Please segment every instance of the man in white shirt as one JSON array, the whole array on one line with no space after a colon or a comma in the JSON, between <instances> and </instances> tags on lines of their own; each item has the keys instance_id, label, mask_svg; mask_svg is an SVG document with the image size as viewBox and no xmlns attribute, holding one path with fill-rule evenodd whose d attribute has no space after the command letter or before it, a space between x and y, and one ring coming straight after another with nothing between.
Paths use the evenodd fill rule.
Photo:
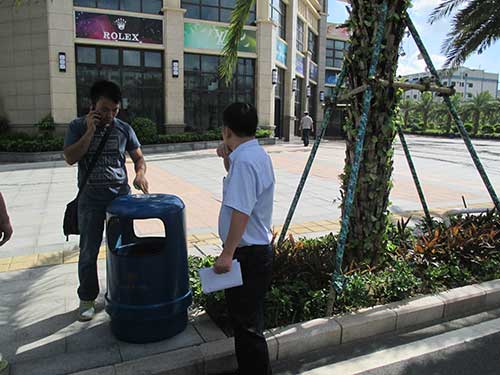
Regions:
<instances>
[{"instance_id":1,"label":"man in white shirt","mask_svg":"<svg viewBox=\"0 0 500 375\"><path fill-rule=\"evenodd\" d=\"M256 109L252 105L241 103L233 103L224 110L223 142L217 151L218 155L224 158L224 164L228 173L223 182L223 199L219 217L219 235L224 244L222 254L217 258L214 268L216 273L230 272L233 259L237 259L241 267L243 282L242 286L226 290L226 301L235 336L235 347L239 375L267 375L271 373L267 343L263 334L264 326L264 298L270 284L274 253L271 245L272 237L271 228L275 179L271 159L255 138L258 121Z\"/></svg>"},{"instance_id":2,"label":"man in white shirt","mask_svg":"<svg viewBox=\"0 0 500 375\"><path fill-rule=\"evenodd\" d=\"M314 128L314 124L313 120L309 115L308 111L305 111L303 116L300 122L299 130L303 131L302 132L302 139L305 147L309 146L309 139L310 135Z\"/></svg>"}]
</instances>

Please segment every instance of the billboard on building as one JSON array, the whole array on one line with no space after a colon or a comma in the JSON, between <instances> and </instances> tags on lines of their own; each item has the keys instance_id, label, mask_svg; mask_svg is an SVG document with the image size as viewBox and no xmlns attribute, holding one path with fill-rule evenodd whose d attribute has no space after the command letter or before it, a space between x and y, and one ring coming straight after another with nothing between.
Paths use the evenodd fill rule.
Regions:
<instances>
[{"instance_id":1,"label":"billboard on building","mask_svg":"<svg viewBox=\"0 0 500 375\"><path fill-rule=\"evenodd\" d=\"M312 81L318 82L318 65L314 63L311 60L309 68L309 79L314 80Z\"/></svg>"},{"instance_id":2,"label":"billboard on building","mask_svg":"<svg viewBox=\"0 0 500 375\"><path fill-rule=\"evenodd\" d=\"M184 25L184 48L201 49L205 49L217 51L222 51L228 30L228 26L222 26L213 24L185 22ZM238 50L240 52L256 53L257 49L256 35L256 31L244 29L239 45Z\"/></svg>"},{"instance_id":3,"label":"billboard on building","mask_svg":"<svg viewBox=\"0 0 500 375\"><path fill-rule=\"evenodd\" d=\"M276 37L276 61L277 61L286 66L287 55L287 51L288 47L287 44L280 39Z\"/></svg>"},{"instance_id":4,"label":"billboard on building","mask_svg":"<svg viewBox=\"0 0 500 375\"><path fill-rule=\"evenodd\" d=\"M107 14L75 11L75 29L77 38L82 38L111 41L120 41L134 43L163 44L163 36L162 21L158 19L142 18Z\"/></svg>"},{"instance_id":5,"label":"billboard on building","mask_svg":"<svg viewBox=\"0 0 500 375\"><path fill-rule=\"evenodd\" d=\"M296 70L295 68L296 73L300 74L300 75L304 76L305 66L305 59L301 54L297 53L296 56Z\"/></svg>"}]
</instances>

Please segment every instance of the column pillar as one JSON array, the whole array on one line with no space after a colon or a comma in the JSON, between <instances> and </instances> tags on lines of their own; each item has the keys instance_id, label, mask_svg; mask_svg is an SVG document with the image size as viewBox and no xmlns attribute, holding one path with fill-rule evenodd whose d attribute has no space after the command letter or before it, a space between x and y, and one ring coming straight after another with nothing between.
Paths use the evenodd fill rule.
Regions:
<instances>
[{"instance_id":1,"label":"column pillar","mask_svg":"<svg viewBox=\"0 0 500 375\"><path fill-rule=\"evenodd\" d=\"M288 46L287 57L287 70L285 74L284 91L285 91L283 101L284 108L283 131L283 136L285 141L289 141L294 138L295 118L295 94L292 90L292 82L295 77L296 57L297 20L298 8L298 0L289 0L287 9L286 32Z\"/></svg>"},{"instance_id":2,"label":"column pillar","mask_svg":"<svg viewBox=\"0 0 500 375\"><path fill-rule=\"evenodd\" d=\"M274 63L274 58L276 47L274 37L274 24L269 20L261 19L257 21L257 52L258 56L256 66L256 104L261 128L274 130L274 86L272 83L272 70L275 68Z\"/></svg>"},{"instance_id":3,"label":"column pillar","mask_svg":"<svg viewBox=\"0 0 500 375\"><path fill-rule=\"evenodd\" d=\"M321 12L320 14L321 18L319 22L319 31L318 42L319 46L318 61L318 78L316 108L316 125L320 126L323 120L324 116L323 103L319 99L319 94L321 91L325 92L325 82L326 50L326 44L327 22L327 13Z\"/></svg>"},{"instance_id":4,"label":"column pillar","mask_svg":"<svg viewBox=\"0 0 500 375\"><path fill-rule=\"evenodd\" d=\"M164 37L163 35L165 50L164 57L165 95L164 101L165 105L165 132L170 133L183 132L185 127L184 118L184 17L185 9L181 8L180 0L165 0L163 10L164 16ZM179 77L175 78L172 75L172 63L173 59L179 61Z\"/></svg>"}]
</instances>

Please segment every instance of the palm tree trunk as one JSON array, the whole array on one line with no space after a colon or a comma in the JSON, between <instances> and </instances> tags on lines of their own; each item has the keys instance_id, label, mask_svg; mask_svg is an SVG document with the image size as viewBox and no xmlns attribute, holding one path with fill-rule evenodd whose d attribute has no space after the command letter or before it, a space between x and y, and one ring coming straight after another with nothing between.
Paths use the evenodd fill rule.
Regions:
<instances>
[{"instance_id":1,"label":"palm tree trunk","mask_svg":"<svg viewBox=\"0 0 500 375\"><path fill-rule=\"evenodd\" d=\"M387 211L393 166L393 142L396 132L393 116L398 97L394 89L375 85L367 127L364 149L349 227L350 228L346 250L346 262L353 260L376 263L381 250L386 246ZM374 36L377 25L377 17L382 1L353 0L349 24L352 34L352 45L347 56L349 85L352 89L367 83ZM390 81L394 78L397 66L399 45L403 35L404 27L403 16L409 4L408 0L387 0L389 11L385 31L385 37L376 76ZM362 114L362 94L351 99L348 109L349 126L347 128L347 141L345 170L342 179L342 192L345 193L351 166L353 162L356 137Z\"/></svg>"},{"instance_id":2,"label":"palm tree trunk","mask_svg":"<svg viewBox=\"0 0 500 375\"><path fill-rule=\"evenodd\" d=\"M475 111L473 115L473 134L476 136L479 130L480 117L480 113L479 111Z\"/></svg>"}]
</instances>

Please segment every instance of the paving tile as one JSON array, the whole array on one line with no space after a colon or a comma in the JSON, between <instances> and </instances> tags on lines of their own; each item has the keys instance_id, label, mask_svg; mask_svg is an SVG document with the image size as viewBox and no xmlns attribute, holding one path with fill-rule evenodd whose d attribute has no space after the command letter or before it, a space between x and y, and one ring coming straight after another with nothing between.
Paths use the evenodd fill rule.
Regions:
<instances>
[{"instance_id":1,"label":"paving tile","mask_svg":"<svg viewBox=\"0 0 500 375\"><path fill-rule=\"evenodd\" d=\"M75 353L65 353L58 355L33 361L25 361L12 364L11 375L57 375L68 374L93 368L110 365L121 362L118 346L101 348L91 351Z\"/></svg>"},{"instance_id":2,"label":"paving tile","mask_svg":"<svg viewBox=\"0 0 500 375\"><path fill-rule=\"evenodd\" d=\"M124 362L161 353L171 352L179 349L202 344L204 341L192 325L193 324L188 324L186 330L171 338L159 342L146 344L134 344L122 342L119 342L120 352Z\"/></svg>"}]
</instances>

